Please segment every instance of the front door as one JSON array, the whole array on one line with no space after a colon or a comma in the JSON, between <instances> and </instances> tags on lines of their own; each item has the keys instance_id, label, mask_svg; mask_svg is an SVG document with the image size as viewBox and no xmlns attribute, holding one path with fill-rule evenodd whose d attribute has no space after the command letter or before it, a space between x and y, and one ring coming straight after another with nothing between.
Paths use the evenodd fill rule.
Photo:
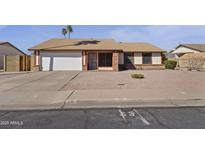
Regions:
<instances>
[{"instance_id":1,"label":"front door","mask_svg":"<svg viewBox=\"0 0 205 154\"><path fill-rule=\"evenodd\" d=\"M134 53L132 52L128 53L124 53L124 60L125 68L128 69L135 69L134 62Z\"/></svg>"},{"instance_id":2,"label":"front door","mask_svg":"<svg viewBox=\"0 0 205 154\"><path fill-rule=\"evenodd\" d=\"M96 70L97 68L97 53L88 53L88 70Z\"/></svg>"}]
</instances>

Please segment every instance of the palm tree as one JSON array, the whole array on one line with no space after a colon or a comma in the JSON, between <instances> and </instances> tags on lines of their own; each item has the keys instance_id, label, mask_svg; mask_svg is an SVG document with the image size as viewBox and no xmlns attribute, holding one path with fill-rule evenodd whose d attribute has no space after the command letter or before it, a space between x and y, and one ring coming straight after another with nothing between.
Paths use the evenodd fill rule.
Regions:
<instances>
[{"instance_id":1,"label":"palm tree","mask_svg":"<svg viewBox=\"0 0 205 154\"><path fill-rule=\"evenodd\" d=\"M66 37L67 32L66 28L62 28L62 36L63 34L66 39Z\"/></svg>"},{"instance_id":2,"label":"palm tree","mask_svg":"<svg viewBox=\"0 0 205 154\"><path fill-rule=\"evenodd\" d=\"M67 27L67 31L69 35L69 40L70 38L70 33L74 32L73 31L73 29L71 25L68 25Z\"/></svg>"}]
</instances>

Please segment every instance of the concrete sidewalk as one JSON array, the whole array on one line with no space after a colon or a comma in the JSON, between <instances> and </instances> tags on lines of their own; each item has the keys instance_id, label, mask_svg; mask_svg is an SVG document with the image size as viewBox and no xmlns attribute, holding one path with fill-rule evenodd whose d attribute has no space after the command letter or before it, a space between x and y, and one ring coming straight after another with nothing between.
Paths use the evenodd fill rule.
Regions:
<instances>
[{"instance_id":1,"label":"concrete sidewalk","mask_svg":"<svg viewBox=\"0 0 205 154\"><path fill-rule=\"evenodd\" d=\"M144 96L135 90L131 89L129 90L89 90L67 91L49 91L45 92L45 91L34 92L30 91L26 92L8 92L0 93L0 110L45 110L68 109L76 109L89 108L87 109L96 108L118 108L137 107L141 108L148 107L180 107L195 106L193 107L200 106L205 106L205 98L200 96L196 97L188 97L190 98L185 97L167 98L163 95L164 97L158 93L154 93L152 96L149 94L144 93Z\"/></svg>"},{"instance_id":2,"label":"concrete sidewalk","mask_svg":"<svg viewBox=\"0 0 205 154\"><path fill-rule=\"evenodd\" d=\"M68 108L66 109L73 108L110 108L121 107L119 108L128 107L167 107L188 106L205 106L205 98L202 93L196 94L195 95L180 93L177 95L173 96L168 92L164 92L163 94L159 91L152 92L151 94L149 90L138 91L135 89L127 89L113 90L106 89L108 90L79 90L73 91L69 98L66 100L64 108Z\"/></svg>"}]
</instances>

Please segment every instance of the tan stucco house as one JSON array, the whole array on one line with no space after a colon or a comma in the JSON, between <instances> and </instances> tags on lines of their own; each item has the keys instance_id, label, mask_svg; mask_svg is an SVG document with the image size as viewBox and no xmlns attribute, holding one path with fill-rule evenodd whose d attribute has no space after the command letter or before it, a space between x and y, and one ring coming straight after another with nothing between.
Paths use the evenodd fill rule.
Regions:
<instances>
[{"instance_id":1,"label":"tan stucco house","mask_svg":"<svg viewBox=\"0 0 205 154\"><path fill-rule=\"evenodd\" d=\"M129 43L117 42L112 39L51 39L41 43L27 50L31 51L34 58L32 65L36 70L48 71L57 70L85 70L83 71L92 70L103 70L118 71L122 69L163 69L164 67L162 63L162 55L164 51L158 47L148 43Z\"/></svg>"},{"instance_id":2,"label":"tan stucco house","mask_svg":"<svg viewBox=\"0 0 205 154\"><path fill-rule=\"evenodd\" d=\"M177 59L184 55L184 54L191 53L201 53L205 52L205 44L181 44L179 45L173 50L168 54L168 58L173 59Z\"/></svg>"}]
</instances>

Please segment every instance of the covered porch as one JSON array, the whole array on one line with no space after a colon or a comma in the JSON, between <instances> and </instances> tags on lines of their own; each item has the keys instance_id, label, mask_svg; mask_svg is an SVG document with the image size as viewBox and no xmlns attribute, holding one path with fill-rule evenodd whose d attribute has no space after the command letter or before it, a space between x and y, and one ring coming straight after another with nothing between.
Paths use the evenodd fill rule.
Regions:
<instances>
[{"instance_id":1,"label":"covered porch","mask_svg":"<svg viewBox=\"0 0 205 154\"><path fill-rule=\"evenodd\" d=\"M119 52L117 51L84 51L82 52L83 58L83 70L87 71L88 70L112 71L119 71L119 62L118 64Z\"/></svg>"}]
</instances>

